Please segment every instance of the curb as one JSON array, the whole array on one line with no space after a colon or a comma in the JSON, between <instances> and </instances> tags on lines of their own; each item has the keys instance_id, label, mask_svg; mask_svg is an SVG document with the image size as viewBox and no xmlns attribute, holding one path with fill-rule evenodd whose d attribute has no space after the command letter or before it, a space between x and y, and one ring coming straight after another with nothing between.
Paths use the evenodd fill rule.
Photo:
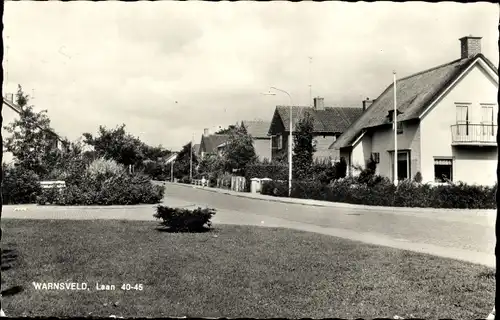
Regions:
<instances>
[{"instance_id":1,"label":"curb","mask_svg":"<svg viewBox=\"0 0 500 320\"><path fill-rule=\"evenodd\" d=\"M370 211L371 210L399 212L415 212L416 210L423 213L439 213L470 214L472 213L478 215L496 215L497 209L459 209L437 208L405 207L397 207L375 206L363 205L337 202L333 202L295 198L286 198L269 196L265 198L263 197L253 196L248 193L231 191L231 190L222 189L177 183L167 183L169 184L203 190L216 193L229 195L242 198L253 199L264 201L310 206L317 207L323 207L340 208L364 210Z\"/></svg>"}]
</instances>

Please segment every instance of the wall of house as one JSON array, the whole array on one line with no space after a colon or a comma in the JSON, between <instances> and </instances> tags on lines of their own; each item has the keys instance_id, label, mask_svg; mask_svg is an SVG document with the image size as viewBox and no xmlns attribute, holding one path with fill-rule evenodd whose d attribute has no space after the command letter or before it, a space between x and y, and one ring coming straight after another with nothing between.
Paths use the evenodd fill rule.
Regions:
<instances>
[{"instance_id":1,"label":"wall of house","mask_svg":"<svg viewBox=\"0 0 500 320\"><path fill-rule=\"evenodd\" d=\"M260 161L263 161L264 159L271 160L271 139L261 138L263 139L254 139L253 142L254 147L257 155L258 156Z\"/></svg>"},{"instance_id":2,"label":"wall of house","mask_svg":"<svg viewBox=\"0 0 500 320\"><path fill-rule=\"evenodd\" d=\"M2 113L3 121L1 131L2 129L2 137L4 141L11 134L6 130L4 128L4 126L6 126L19 117L18 113L17 113L8 106L4 104L3 103ZM2 162L5 163L9 163L13 161L13 157L12 153L3 151L3 158Z\"/></svg>"},{"instance_id":3,"label":"wall of house","mask_svg":"<svg viewBox=\"0 0 500 320\"><path fill-rule=\"evenodd\" d=\"M456 124L456 103L469 103L469 119L471 123L481 123L481 103L496 103L497 99L498 85L487 73L482 67L475 65L462 80L458 82L446 96L429 112L421 119L421 145L422 177L424 182L434 182L434 157L448 157L453 158L453 180L474 184L490 185L496 183L497 147L463 146L452 146L452 135L451 126ZM498 112L498 105L494 111L494 120L496 125L496 116Z\"/></svg>"},{"instance_id":4,"label":"wall of house","mask_svg":"<svg viewBox=\"0 0 500 320\"><path fill-rule=\"evenodd\" d=\"M350 155L350 174L355 175L359 173L359 170L355 170L351 167L359 166L364 169L368 160L370 159L371 153L379 153L380 157L380 161L377 165L376 173L391 179L393 178L393 159L394 141L394 131L391 126L377 128L371 133L367 133L353 149ZM414 123L403 123L403 133L397 135L397 146L398 150L410 150L410 177L412 177L421 169L420 158L420 130L418 124Z\"/></svg>"}]
</instances>

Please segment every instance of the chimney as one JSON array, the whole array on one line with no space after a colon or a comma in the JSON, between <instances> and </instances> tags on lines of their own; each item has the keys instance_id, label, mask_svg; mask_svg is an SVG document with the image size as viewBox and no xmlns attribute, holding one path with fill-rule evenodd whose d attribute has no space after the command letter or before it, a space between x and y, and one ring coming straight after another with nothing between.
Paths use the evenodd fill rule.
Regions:
<instances>
[{"instance_id":1,"label":"chimney","mask_svg":"<svg viewBox=\"0 0 500 320\"><path fill-rule=\"evenodd\" d=\"M12 103L14 102L13 99L13 94L11 93L7 93L5 96L6 100Z\"/></svg>"},{"instance_id":2,"label":"chimney","mask_svg":"<svg viewBox=\"0 0 500 320\"><path fill-rule=\"evenodd\" d=\"M477 54L481 53L481 37L475 37L471 35L467 36L466 36L459 39L461 43L461 59L464 59L472 57L476 55Z\"/></svg>"},{"instance_id":3,"label":"chimney","mask_svg":"<svg viewBox=\"0 0 500 320\"><path fill-rule=\"evenodd\" d=\"M209 134L209 129L208 128L204 128L204 131L203 136L208 136Z\"/></svg>"},{"instance_id":4,"label":"chimney","mask_svg":"<svg viewBox=\"0 0 500 320\"><path fill-rule=\"evenodd\" d=\"M363 111L365 111L372 103L373 105L374 100L370 100L369 98L366 98L366 100L362 101L363 107Z\"/></svg>"},{"instance_id":5,"label":"chimney","mask_svg":"<svg viewBox=\"0 0 500 320\"><path fill-rule=\"evenodd\" d=\"M317 110L323 110L325 109L324 102L324 98L320 97L315 97L314 100L314 109Z\"/></svg>"}]
</instances>

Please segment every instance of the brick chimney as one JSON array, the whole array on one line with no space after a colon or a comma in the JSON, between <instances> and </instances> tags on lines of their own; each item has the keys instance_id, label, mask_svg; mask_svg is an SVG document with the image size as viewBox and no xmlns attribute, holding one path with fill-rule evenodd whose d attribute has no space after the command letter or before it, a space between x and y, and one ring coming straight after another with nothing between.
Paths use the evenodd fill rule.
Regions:
<instances>
[{"instance_id":1,"label":"brick chimney","mask_svg":"<svg viewBox=\"0 0 500 320\"><path fill-rule=\"evenodd\" d=\"M203 136L208 136L209 134L209 129L208 128L204 128L204 131Z\"/></svg>"},{"instance_id":2,"label":"brick chimney","mask_svg":"<svg viewBox=\"0 0 500 320\"><path fill-rule=\"evenodd\" d=\"M366 100L363 100L362 103L363 107L363 111L364 111L375 101L373 100L368 99L370 98L366 98Z\"/></svg>"},{"instance_id":3,"label":"brick chimney","mask_svg":"<svg viewBox=\"0 0 500 320\"><path fill-rule=\"evenodd\" d=\"M461 59L464 59L472 57L476 55L477 54L481 53L481 41L482 37L475 37L471 35L467 36L466 36L459 39L461 43Z\"/></svg>"},{"instance_id":4,"label":"brick chimney","mask_svg":"<svg viewBox=\"0 0 500 320\"><path fill-rule=\"evenodd\" d=\"M323 110L325 109L324 102L324 98L320 97L315 97L314 100L314 109L317 110Z\"/></svg>"}]
</instances>

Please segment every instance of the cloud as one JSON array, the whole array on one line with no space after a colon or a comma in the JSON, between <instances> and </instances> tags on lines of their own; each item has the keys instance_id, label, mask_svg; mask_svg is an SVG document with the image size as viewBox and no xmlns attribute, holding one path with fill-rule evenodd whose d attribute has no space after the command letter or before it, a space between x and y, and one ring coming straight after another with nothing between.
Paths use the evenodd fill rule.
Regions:
<instances>
[{"instance_id":1,"label":"cloud","mask_svg":"<svg viewBox=\"0 0 500 320\"><path fill-rule=\"evenodd\" d=\"M195 133L198 138L205 127L227 126L243 119L261 118L269 120L276 105L289 102L284 94L271 97L259 94L273 85L291 92L295 104L309 104L309 83L314 96L321 95L327 104L357 105L366 97L376 98L392 79L392 70L403 76L459 58L459 37L469 34L483 36L483 53L498 65L498 6L486 3L414 3L270 2L266 3L248 2L225 3L164 1L160 2L69 2L5 2L4 37L7 48L4 64L6 78L4 91L15 91L19 82L30 93L35 90L34 103L38 109L47 109L57 131L73 139L87 131L95 132L100 124L112 127L125 122L130 131L151 143L178 149Z\"/></svg>"}]
</instances>

